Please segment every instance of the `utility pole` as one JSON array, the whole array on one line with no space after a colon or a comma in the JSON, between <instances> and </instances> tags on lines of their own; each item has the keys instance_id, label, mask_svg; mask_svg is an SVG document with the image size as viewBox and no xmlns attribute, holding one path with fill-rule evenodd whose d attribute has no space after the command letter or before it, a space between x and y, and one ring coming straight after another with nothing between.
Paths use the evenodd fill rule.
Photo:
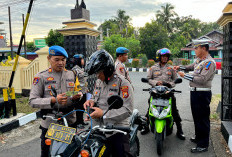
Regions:
<instances>
[{"instance_id":1,"label":"utility pole","mask_svg":"<svg viewBox=\"0 0 232 157\"><path fill-rule=\"evenodd\" d=\"M13 45L12 36L11 23L11 19L10 6L8 6L9 22L9 26L10 34L10 39L11 53L11 57L13 60Z\"/></svg>"},{"instance_id":2,"label":"utility pole","mask_svg":"<svg viewBox=\"0 0 232 157\"><path fill-rule=\"evenodd\" d=\"M26 47L26 34L24 37L24 49L25 57L27 60ZM23 26L24 28L24 14L22 14Z\"/></svg>"}]
</instances>

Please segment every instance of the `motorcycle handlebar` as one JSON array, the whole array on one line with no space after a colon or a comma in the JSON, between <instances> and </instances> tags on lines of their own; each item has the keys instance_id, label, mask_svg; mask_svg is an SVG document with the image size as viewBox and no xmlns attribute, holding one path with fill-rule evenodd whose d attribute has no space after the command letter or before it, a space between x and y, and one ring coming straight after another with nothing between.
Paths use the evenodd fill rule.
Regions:
<instances>
[{"instance_id":1,"label":"motorcycle handlebar","mask_svg":"<svg viewBox=\"0 0 232 157\"><path fill-rule=\"evenodd\" d=\"M130 131L130 127L120 126L113 126L111 127L107 126L106 129L114 129L123 131L129 133Z\"/></svg>"}]
</instances>

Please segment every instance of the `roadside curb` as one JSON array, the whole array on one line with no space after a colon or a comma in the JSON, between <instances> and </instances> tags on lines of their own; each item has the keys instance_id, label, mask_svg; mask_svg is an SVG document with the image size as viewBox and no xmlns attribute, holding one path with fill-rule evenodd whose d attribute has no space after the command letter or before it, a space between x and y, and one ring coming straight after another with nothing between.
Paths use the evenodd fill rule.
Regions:
<instances>
[{"instance_id":1,"label":"roadside curb","mask_svg":"<svg viewBox=\"0 0 232 157\"><path fill-rule=\"evenodd\" d=\"M148 72L149 70L149 68L127 68L128 71L135 72ZM216 74L217 74L221 75L222 71L223 70L216 70Z\"/></svg>"},{"instance_id":2,"label":"roadside curb","mask_svg":"<svg viewBox=\"0 0 232 157\"><path fill-rule=\"evenodd\" d=\"M26 124L32 121L38 119L36 118L40 118L40 111L38 111L33 113L32 113L21 117L8 123L4 124L0 126L0 132L2 133L10 131L13 129L17 128Z\"/></svg>"}]
</instances>

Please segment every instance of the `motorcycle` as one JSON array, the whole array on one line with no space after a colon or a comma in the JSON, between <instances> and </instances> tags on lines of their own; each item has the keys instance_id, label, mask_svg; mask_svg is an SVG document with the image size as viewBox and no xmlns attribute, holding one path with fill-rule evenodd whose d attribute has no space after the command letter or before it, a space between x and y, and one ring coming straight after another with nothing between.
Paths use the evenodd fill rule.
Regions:
<instances>
[{"instance_id":1,"label":"motorcycle","mask_svg":"<svg viewBox=\"0 0 232 157\"><path fill-rule=\"evenodd\" d=\"M92 127L92 120L90 116L91 109L88 108L88 112L81 110L74 110L67 114L62 116L56 113L54 117L45 115L44 117L48 118L52 118L54 120L58 122L58 124L52 123L49 128L45 137L48 138L45 142L46 144L50 145L50 157L63 157L61 156L69 157L73 156L84 157L92 156L93 157L99 157L110 156L108 148L106 144L106 138L105 134L110 133L121 133L125 134L125 135L129 133L130 137L130 150L133 156L139 156L140 150L140 144L138 139L137 134L138 129L143 128L140 126L144 121L139 114L137 109L134 110L130 118L130 127L117 126L109 125L104 125L102 124ZM90 118L91 122L90 128L79 130L75 128L68 127L67 121L65 117L75 111L82 111L88 114ZM103 114L105 115L109 110L121 108L123 104L123 101L121 97L117 95L114 95L108 98L109 109Z\"/></svg>"},{"instance_id":2,"label":"motorcycle","mask_svg":"<svg viewBox=\"0 0 232 157\"><path fill-rule=\"evenodd\" d=\"M181 91L178 91L174 89L168 88L168 84L164 86L156 86L152 88L147 89L143 89L143 91L149 91L150 95L149 102L149 115L148 113L150 127L153 134L154 133L155 134L157 150L157 154L161 156L163 149L163 143L165 138L172 133L173 129L173 125L172 106L172 95L175 93L181 93ZM175 80L175 84L181 83L183 79L179 78ZM141 81L145 83L149 83L147 78L142 78Z\"/></svg>"}]
</instances>

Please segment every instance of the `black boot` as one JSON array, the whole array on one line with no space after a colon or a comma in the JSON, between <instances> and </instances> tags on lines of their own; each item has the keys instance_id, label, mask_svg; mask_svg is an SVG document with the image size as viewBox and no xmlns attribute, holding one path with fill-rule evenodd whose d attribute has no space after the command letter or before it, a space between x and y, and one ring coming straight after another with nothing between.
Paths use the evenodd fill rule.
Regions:
<instances>
[{"instance_id":1,"label":"black boot","mask_svg":"<svg viewBox=\"0 0 232 157\"><path fill-rule=\"evenodd\" d=\"M141 131L141 135L144 135L150 132L149 125L146 125L146 127L145 125Z\"/></svg>"},{"instance_id":2,"label":"black boot","mask_svg":"<svg viewBox=\"0 0 232 157\"><path fill-rule=\"evenodd\" d=\"M183 132L181 123L179 121L177 124L176 122L177 130L176 136L181 140L185 140L185 136Z\"/></svg>"}]
</instances>

